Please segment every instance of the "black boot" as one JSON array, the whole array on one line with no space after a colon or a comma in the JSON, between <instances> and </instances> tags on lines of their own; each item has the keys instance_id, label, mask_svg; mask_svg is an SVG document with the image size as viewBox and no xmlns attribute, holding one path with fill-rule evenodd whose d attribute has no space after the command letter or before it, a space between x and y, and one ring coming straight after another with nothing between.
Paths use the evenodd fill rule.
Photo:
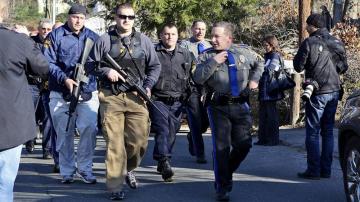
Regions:
<instances>
[{"instance_id":1,"label":"black boot","mask_svg":"<svg viewBox=\"0 0 360 202\"><path fill-rule=\"evenodd\" d=\"M158 164L157 171L159 171L161 173L162 177L165 182L170 182L172 181L172 177L174 174L174 172L173 172L169 162L168 160L163 160L165 161L159 161Z\"/></svg>"}]
</instances>

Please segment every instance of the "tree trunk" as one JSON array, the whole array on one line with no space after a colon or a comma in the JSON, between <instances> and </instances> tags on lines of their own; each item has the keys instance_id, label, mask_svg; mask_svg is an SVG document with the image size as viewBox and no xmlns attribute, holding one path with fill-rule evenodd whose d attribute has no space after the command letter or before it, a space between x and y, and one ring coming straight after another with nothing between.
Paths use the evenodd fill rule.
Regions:
<instances>
[{"instance_id":1,"label":"tree trunk","mask_svg":"<svg viewBox=\"0 0 360 202\"><path fill-rule=\"evenodd\" d=\"M342 21L343 16L343 12L344 2L343 0L334 0L333 14L333 18L334 24L335 24Z\"/></svg>"},{"instance_id":2,"label":"tree trunk","mask_svg":"<svg viewBox=\"0 0 360 202\"><path fill-rule=\"evenodd\" d=\"M291 103L291 112L290 121L292 126L295 126L299 117L300 107L300 94L301 82L301 78L300 74L294 73L293 78L296 83L296 87L292 90L291 97L292 102ZM307 36L308 38L308 34L306 31L306 20L309 15L310 15L311 9L311 0L299 0L299 47L301 43Z\"/></svg>"}]
</instances>

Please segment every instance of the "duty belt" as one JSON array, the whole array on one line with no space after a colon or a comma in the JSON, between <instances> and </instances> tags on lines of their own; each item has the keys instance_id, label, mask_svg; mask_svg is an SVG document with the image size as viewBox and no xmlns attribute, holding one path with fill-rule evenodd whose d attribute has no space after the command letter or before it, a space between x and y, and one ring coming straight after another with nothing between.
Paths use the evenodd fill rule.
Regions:
<instances>
[{"instance_id":1,"label":"duty belt","mask_svg":"<svg viewBox=\"0 0 360 202\"><path fill-rule=\"evenodd\" d=\"M172 105L176 102L182 102L183 100L182 96L178 97L160 97L154 96L154 100L156 101L160 101L167 105Z\"/></svg>"},{"instance_id":2,"label":"duty belt","mask_svg":"<svg viewBox=\"0 0 360 202\"><path fill-rule=\"evenodd\" d=\"M242 104L248 101L246 97L238 96L240 97L224 96L215 96L211 98L210 103L210 104L217 105L226 105L239 103Z\"/></svg>"}]
</instances>

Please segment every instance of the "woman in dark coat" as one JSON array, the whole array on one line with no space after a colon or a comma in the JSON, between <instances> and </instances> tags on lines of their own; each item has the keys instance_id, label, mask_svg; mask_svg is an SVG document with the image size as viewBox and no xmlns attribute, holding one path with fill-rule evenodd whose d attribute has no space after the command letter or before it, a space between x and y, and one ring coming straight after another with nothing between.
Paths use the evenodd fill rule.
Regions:
<instances>
[{"instance_id":1,"label":"woman in dark coat","mask_svg":"<svg viewBox=\"0 0 360 202\"><path fill-rule=\"evenodd\" d=\"M279 144L279 116L277 106L277 101L284 98L284 92L269 93L268 90L269 82L275 71L279 71L281 67L281 55L279 46L276 37L272 35L269 35L264 38L263 44L266 52L264 57L265 59L264 71L261 78L259 82L259 119L258 142L254 143L257 145L274 146Z\"/></svg>"}]
</instances>

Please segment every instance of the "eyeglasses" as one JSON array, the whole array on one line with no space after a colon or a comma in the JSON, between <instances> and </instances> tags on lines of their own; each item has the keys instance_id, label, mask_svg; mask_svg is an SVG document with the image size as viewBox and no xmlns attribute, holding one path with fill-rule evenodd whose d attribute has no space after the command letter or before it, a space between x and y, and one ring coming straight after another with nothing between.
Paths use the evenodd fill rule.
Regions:
<instances>
[{"instance_id":1,"label":"eyeglasses","mask_svg":"<svg viewBox=\"0 0 360 202\"><path fill-rule=\"evenodd\" d=\"M135 18L135 16L133 15L127 15L117 14L118 18L125 20L125 19L134 20Z\"/></svg>"}]
</instances>

